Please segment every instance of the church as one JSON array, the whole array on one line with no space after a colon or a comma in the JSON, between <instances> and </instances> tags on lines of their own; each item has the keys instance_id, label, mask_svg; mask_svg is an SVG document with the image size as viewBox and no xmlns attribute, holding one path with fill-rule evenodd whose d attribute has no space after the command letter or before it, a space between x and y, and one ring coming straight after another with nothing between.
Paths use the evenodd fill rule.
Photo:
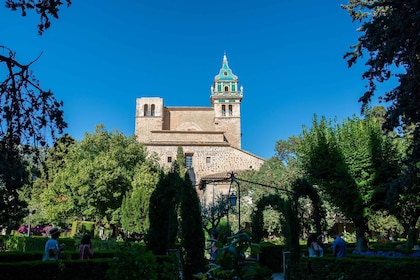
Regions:
<instances>
[{"instance_id":1,"label":"church","mask_svg":"<svg viewBox=\"0 0 420 280\"><path fill-rule=\"evenodd\" d=\"M257 170L265 162L263 158L241 149L241 119L240 108L243 97L243 87L238 85L238 78L230 69L226 55L224 54L221 68L215 78L210 90L210 107L191 107L187 106L177 107L165 106L163 98L159 97L142 97L136 99L135 134L139 142L144 144L150 154L157 154L161 166L168 169L176 158L178 147L182 147L186 158L186 166L193 184L198 187L202 199L207 202L217 194L226 194L229 190L229 180L231 172L239 173L245 170L253 169Z\"/></svg>"}]
</instances>

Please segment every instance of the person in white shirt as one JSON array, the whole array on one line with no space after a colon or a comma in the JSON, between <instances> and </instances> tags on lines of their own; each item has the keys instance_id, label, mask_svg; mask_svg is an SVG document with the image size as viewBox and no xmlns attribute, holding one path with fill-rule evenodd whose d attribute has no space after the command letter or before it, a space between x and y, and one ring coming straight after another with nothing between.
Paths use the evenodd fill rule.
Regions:
<instances>
[{"instance_id":1,"label":"person in white shirt","mask_svg":"<svg viewBox=\"0 0 420 280\"><path fill-rule=\"evenodd\" d=\"M49 234L52 237L46 242L45 246L42 261L57 260L59 256L61 250L64 248L60 247L57 240L60 235L61 231L58 227L54 227L50 229Z\"/></svg>"}]
</instances>

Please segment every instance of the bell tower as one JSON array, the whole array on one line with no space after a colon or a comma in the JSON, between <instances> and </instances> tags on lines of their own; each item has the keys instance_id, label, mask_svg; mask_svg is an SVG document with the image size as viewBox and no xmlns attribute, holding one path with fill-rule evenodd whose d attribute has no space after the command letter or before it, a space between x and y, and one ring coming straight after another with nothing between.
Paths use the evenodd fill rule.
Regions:
<instances>
[{"instance_id":1,"label":"bell tower","mask_svg":"<svg viewBox=\"0 0 420 280\"><path fill-rule=\"evenodd\" d=\"M240 106L243 95L243 87L238 88L238 77L234 75L228 64L228 61L225 53L223 57L222 66L217 75L215 76L213 85L211 87L211 104L214 110L214 117L215 127L217 131L223 131L225 136L225 141L237 148L241 149L241 139L240 116Z\"/></svg>"}]
</instances>

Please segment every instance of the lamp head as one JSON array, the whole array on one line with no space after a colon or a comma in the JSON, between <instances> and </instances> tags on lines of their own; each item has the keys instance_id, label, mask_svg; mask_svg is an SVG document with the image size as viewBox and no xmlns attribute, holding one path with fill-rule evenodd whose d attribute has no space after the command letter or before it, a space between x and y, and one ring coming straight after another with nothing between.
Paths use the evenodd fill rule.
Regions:
<instances>
[{"instance_id":1,"label":"lamp head","mask_svg":"<svg viewBox=\"0 0 420 280\"><path fill-rule=\"evenodd\" d=\"M234 193L231 193L230 197L229 195L229 202L230 206L236 206L237 201L237 197Z\"/></svg>"}]
</instances>

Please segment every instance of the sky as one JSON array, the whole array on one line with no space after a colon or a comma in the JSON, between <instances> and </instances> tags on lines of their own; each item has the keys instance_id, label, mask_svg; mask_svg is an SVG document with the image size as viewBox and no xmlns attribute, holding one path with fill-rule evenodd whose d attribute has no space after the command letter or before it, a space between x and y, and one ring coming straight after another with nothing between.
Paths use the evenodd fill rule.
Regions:
<instances>
[{"instance_id":1,"label":"sky","mask_svg":"<svg viewBox=\"0 0 420 280\"><path fill-rule=\"evenodd\" d=\"M242 149L267 159L275 155L275 142L302 133L302 126L310 127L315 115L338 120L360 114L361 105L358 100L365 90L366 82L360 77L366 69L362 62L349 69L343 56L362 34L356 31L359 24L353 23L347 12L339 7L347 0L309 1L264 0L260 1L240 0L223 1L163 0L144 1L136 0L115 1L107 0L97 1L73 0L73 5L60 9L60 19L52 19L52 26L40 37L37 32L38 17L31 15L23 18L20 13L0 8L1 44L16 52L16 60L27 64L42 54L32 68L43 89L52 89L57 99L64 101L64 117L68 124L67 134L81 141L87 133L93 133L96 126L102 123L108 131L118 131L127 136L134 134L136 97L163 97L165 106L191 106L210 107L210 88L221 67L224 53L226 53L230 67L244 89L241 111Z\"/></svg>"}]
</instances>

